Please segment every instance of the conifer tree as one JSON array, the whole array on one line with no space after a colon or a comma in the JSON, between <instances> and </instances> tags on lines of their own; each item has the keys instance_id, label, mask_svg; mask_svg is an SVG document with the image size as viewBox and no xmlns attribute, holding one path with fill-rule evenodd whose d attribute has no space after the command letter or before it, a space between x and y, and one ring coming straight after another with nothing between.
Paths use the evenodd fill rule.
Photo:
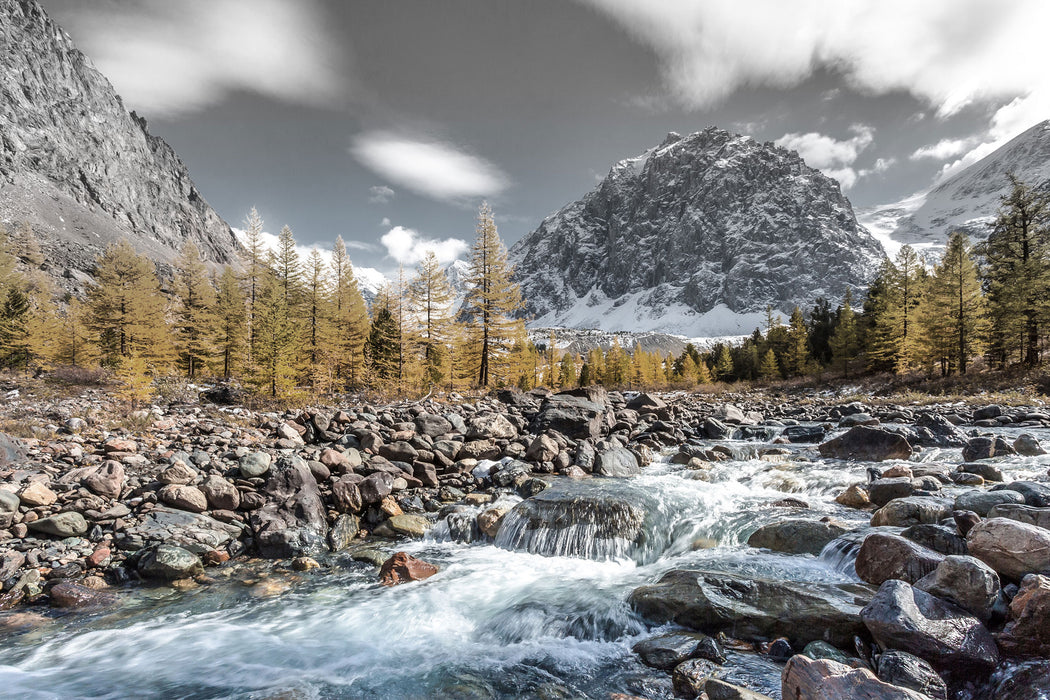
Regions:
<instances>
[{"instance_id":1,"label":"conifer tree","mask_svg":"<svg viewBox=\"0 0 1050 700\"><path fill-rule=\"evenodd\" d=\"M829 364L832 359L832 352L830 346L830 339L835 327L835 315L827 299L819 296L810 314L809 335L809 344L814 360L823 365Z\"/></svg>"},{"instance_id":2,"label":"conifer tree","mask_svg":"<svg viewBox=\"0 0 1050 700\"><path fill-rule=\"evenodd\" d=\"M367 344L367 351L371 370L380 383L387 385L398 382L400 342L391 289L389 284L379 291L373 303L373 314Z\"/></svg>"},{"instance_id":3,"label":"conifer tree","mask_svg":"<svg viewBox=\"0 0 1050 700\"><path fill-rule=\"evenodd\" d=\"M576 385L578 377L575 353L566 352L562 355L559 367L559 384L563 387L571 387Z\"/></svg>"},{"instance_id":4,"label":"conifer tree","mask_svg":"<svg viewBox=\"0 0 1050 700\"><path fill-rule=\"evenodd\" d=\"M302 281L302 264L296 248L296 242L290 227L284 225L279 233L277 248L272 254L270 264L281 287L285 298L285 303L291 311L297 311L300 297Z\"/></svg>"},{"instance_id":5,"label":"conifer tree","mask_svg":"<svg viewBox=\"0 0 1050 700\"><path fill-rule=\"evenodd\" d=\"M10 367L28 372L31 358L31 344L29 331L30 313L30 300L28 295L18 287L10 286L0 306L0 349L4 365Z\"/></svg>"},{"instance_id":6,"label":"conifer tree","mask_svg":"<svg viewBox=\"0 0 1050 700\"><path fill-rule=\"evenodd\" d=\"M872 302L872 327L868 350L873 366L882 366L897 372L905 372L916 364L920 351L919 309L927 275L921 260L912 247L905 244L901 249L893 262L886 261L881 268L878 281L869 292L869 298Z\"/></svg>"},{"instance_id":7,"label":"conifer tree","mask_svg":"<svg viewBox=\"0 0 1050 700\"><path fill-rule=\"evenodd\" d=\"M449 329L452 323L454 293L433 251L428 251L416 269L416 274L409 286L409 305L417 326L419 342L422 352L425 381L440 384L444 378Z\"/></svg>"},{"instance_id":8,"label":"conifer tree","mask_svg":"<svg viewBox=\"0 0 1050 700\"><path fill-rule=\"evenodd\" d=\"M939 264L935 266L923 307L923 333L929 359L941 365L941 373L945 375L955 371L965 375L969 358L982 350L982 334L985 326L984 300L972 249L966 236L956 231L950 237L944 254Z\"/></svg>"},{"instance_id":9,"label":"conifer tree","mask_svg":"<svg viewBox=\"0 0 1050 700\"><path fill-rule=\"evenodd\" d=\"M333 252L332 263L334 282L334 300L335 304L333 324L334 328L337 375L347 381L350 386L357 386L361 383L364 360L364 347L369 335L370 321L368 310L355 277L352 264L346 253L346 248L341 235L336 240Z\"/></svg>"},{"instance_id":10,"label":"conifer tree","mask_svg":"<svg viewBox=\"0 0 1050 700\"><path fill-rule=\"evenodd\" d=\"M850 362L856 358L860 348L856 315L852 308L852 290L848 288L842 304L838 310L836 327L830 340L830 344L835 365L842 368L843 377L849 377Z\"/></svg>"},{"instance_id":11,"label":"conifer tree","mask_svg":"<svg viewBox=\"0 0 1050 700\"><path fill-rule=\"evenodd\" d=\"M244 223L244 240L241 255L243 261L244 277L247 301L246 331L247 341L247 364L251 366L256 335L255 322L258 296L265 276L269 271L267 265L267 251L263 238L263 222L254 206L248 214Z\"/></svg>"},{"instance_id":12,"label":"conifer tree","mask_svg":"<svg viewBox=\"0 0 1050 700\"><path fill-rule=\"evenodd\" d=\"M507 352L513 326L511 315L522 307L520 287L511 281L512 269L507 261L507 254L500 239L491 209L486 202L479 209L477 224L477 236L472 250L468 280L472 286L466 297L465 306L470 317L479 350L479 359L477 375L479 385L488 386L502 356Z\"/></svg>"},{"instance_id":13,"label":"conifer tree","mask_svg":"<svg viewBox=\"0 0 1050 700\"><path fill-rule=\"evenodd\" d=\"M258 291L256 323L256 344L253 380L258 388L274 397L286 396L294 388L298 371L299 320L293 316L288 304L285 284L275 275L265 275Z\"/></svg>"},{"instance_id":14,"label":"conifer tree","mask_svg":"<svg viewBox=\"0 0 1050 700\"><path fill-rule=\"evenodd\" d=\"M330 388L334 375L331 365L331 351L334 343L332 323L331 291L327 271L327 266L319 250L314 248L307 259L305 274L304 314L306 321L306 342L305 349L311 383L315 389L324 391Z\"/></svg>"},{"instance_id":15,"label":"conifer tree","mask_svg":"<svg viewBox=\"0 0 1050 700\"><path fill-rule=\"evenodd\" d=\"M98 347L94 335L88 326L90 313L86 305L74 296L68 300L63 311L59 313L56 334L55 363L78 367L89 366L98 360Z\"/></svg>"},{"instance_id":16,"label":"conifer tree","mask_svg":"<svg viewBox=\"0 0 1050 700\"><path fill-rule=\"evenodd\" d=\"M245 295L239 285L237 277L232 268L227 265L218 279L215 304L215 316L217 320L217 331L215 338L221 376L227 380L242 367L243 362L247 360L246 353L247 306Z\"/></svg>"},{"instance_id":17,"label":"conifer tree","mask_svg":"<svg viewBox=\"0 0 1050 700\"><path fill-rule=\"evenodd\" d=\"M720 344L716 358L715 369L715 375L719 381L729 381L732 377L734 373L734 362L728 345L724 344Z\"/></svg>"},{"instance_id":18,"label":"conifer tree","mask_svg":"<svg viewBox=\"0 0 1050 700\"><path fill-rule=\"evenodd\" d=\"M214 336L218 322L215 312L215 292L197 246L193 241L187 240L183 245L177 262L173 287L176 300L176 308L174 329L180 364L187 377L193 379L202 371L215 352Z\"/></svg>"},{"instance_id":19,"label":"conifer tree","mask_svg":"<svg viewBox=\"0 0 1050 700\"><path fill-rule=\"evenodd\" d=\"M795 306L790 318L788 328L788 346L786 356L786 363L788 374L794 376L799 376L806 373L809 359L809 352L808 341L809 331L803 313L799 307Z\"/></svg>"},{"instance_id":20,"label":"conifer tree","mask_svg":"<svg viewBox=\"0 0 1050 700\"><path fill-rule=\"evenodd\" d=\"M759 370L759 375L762 379L769 380L780 377L780 372L775 355L770 347L763 355Z\"/></svg>"}]
</instances>

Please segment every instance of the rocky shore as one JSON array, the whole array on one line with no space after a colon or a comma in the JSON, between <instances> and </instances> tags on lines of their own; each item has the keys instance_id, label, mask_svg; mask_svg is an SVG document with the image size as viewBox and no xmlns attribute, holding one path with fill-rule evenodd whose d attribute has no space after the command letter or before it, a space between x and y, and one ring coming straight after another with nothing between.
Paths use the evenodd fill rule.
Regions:
<instances>
[{"instance_id":1,"label":"rocky shore","mask_svg":"<svg viewBox=\"0 0 1050 700\"><path fill-rule=\"evenodd\" d=\"M500 391L478 399L264 413L206 402L175 404L136 413L121 428L106 416L104 395L49 400L10 395L0 414L35 438L0 438L0 610L96 611L115 604L122 591L139 582L185 589L209 584L233 568L321 570L348 559L374 565L376 581L391 585L433 576L439 568L398 550L397 542L435 535L465 542L493 541L506 548L600 559L621 557L645 538L641 509L611 497L563 497L562 483L637 476L653 460L668 460L703 481L721 461L761 459L775 466L779 460L866 462L868 477L842 490L835 501L871 522L868 527L810 513L805 500L787 496L773 505L784 514L750 532L749 546L796 556L838 555L856 570L855 584L804 584L717 571L674 569L631 593L627 603L648 625L673 625L634 646L641 663L669 672L676 694L689 697L763 697L722 680L727 649L745 650L783 663L783 698L1035 698L1050 691L1050 487L1045 472L1030 481L1007 481L998 463L1014 455L1043 455L1038 433L1050 427L1050 415L1037 407L873 406L816 399L797 404L745 396L650 395L586 389L560 393ZM538 548L533 534L539 527L587 534ZM959 449L962 459L951 463L932 458Z\"/></svg>"}]
</instances>

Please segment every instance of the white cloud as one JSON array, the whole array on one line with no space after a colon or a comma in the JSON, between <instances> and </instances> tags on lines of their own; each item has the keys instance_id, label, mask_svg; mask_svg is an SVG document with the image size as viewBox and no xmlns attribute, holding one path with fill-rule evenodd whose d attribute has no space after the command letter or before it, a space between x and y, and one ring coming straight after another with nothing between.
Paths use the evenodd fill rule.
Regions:
<instances>
[{"instance_id":1,"label":"white cloud","mask_svg":"<svg viewBox=\"0 0 1050 700\"><path fill-rule=\"evenodd\" d=\"M906 90L943 118L972 103L992 105L995 114L973 149L946 169L961 167L1050 115L1050 84L1044 72L1050 61L1050 43L1045 40L1045 29L1050 23L1050 3L1040 0L922 0L881 0L877 2L843 2L839 0L662 0L578 0L610 16L640 42L651 47L661 61L664 82L676 100L693 107L708 107L743 87L761 85L786 88L800 83L822 68L841 74L855 90L877 94Z\"/></svg>"},{"instance_id":2,"label":"white cloud","mask_svg":"<svg viewBox=\"0 0 1050 700\"><path fill-rule=\"evenodd\" d=\"M508 178L493 164L477 156L470 154L451 144L432 140L427 140L380 131L362 133L356 137L350 151L359 162L390 181L431 198L447 201L467 198L493 196L503 191L508 186Z\"/></svg>"},{"instance_id":3,"label":"white cloud","mask_svg":"<svg viewBox=\"0 0 1050 700\"><path fill-rule=\"evenodd\" d=\"M170 116L194 111L220 101L234 91L247 91L286 101L328 105L344 94L347 78L340 74L339 64L346 62L338 45L327 33L322 10L313 0L255 0L249 3L238 0L141 0L135 3L93 2L62 17L80 46L131 107L145 114Z\"/></svg>"},{"instance_id":4,"label":"white cloud","mask_svg":"<svg viewBox=\"0 0 1050 700\"><path fill-rule=\"evenodd\" d=\"M469 244L464 240L453 238L441 240L427 239L414 230L399 226L396 226L382 236L381 241L386 248L389 256L398 262L407 266L415 265L422 261L428 251L433 251L440 264L445 265L461 257L469 249Z\"/></svg>"},{"instance_id":5,"label":"white cloud","mask_svg":"<svg viewBox=\"0 0 1050 700\"><path fill-rule=\"evenodd\" d=\"M377 185L369 188L369 196L368 201L372 204L387 204L395 197L395 191L391 188L384 185Z\"/></svg>"},{"instance_id":6,"label":"white cloud","mask_svg":"<svg viewBox=\"0 0 1050 700\"><path fill-rule=\"evenodd\" d=\"M380 226L383 227L387 228L391 226L391 221L388 217L384 217L380 222Z\"/></svg>"},{"instance_id":7,"label":"white cloud","mask_svg":"<svg viewBox=\"0 0 1050 700\"><path fill-rule=\"evenodd\" d=\"M844 140L839 140L827 135L814 132L803 133L788 133L775 141L776 145L798 152L809 166L819 169L827 175L839 181L843 189L850 189L858 179L873 171L867 170L857 170L852 167L861 152L874 142L874 129L865 125L852 125L851 130L855 136ZM881 159L884 165L888 162Z\"/></svg>"},{"instance_id":8,"label":"white cloud","mask_svg":"<svg viewBox=\"0 0 1050 700\"><path fill-rule=\"evenodd\" d=\"M960 155L966 152L975 145L973 138L966 138L964 139L944 139L934 144L921 147L911 154L910 160L916 160L929 159L941 161Z\"/></svg>"}]
</instances>

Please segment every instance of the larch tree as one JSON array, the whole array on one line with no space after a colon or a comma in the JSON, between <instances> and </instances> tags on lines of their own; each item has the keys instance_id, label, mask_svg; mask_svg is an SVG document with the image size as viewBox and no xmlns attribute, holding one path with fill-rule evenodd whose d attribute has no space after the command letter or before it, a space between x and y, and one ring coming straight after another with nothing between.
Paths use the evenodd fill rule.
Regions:
<instances>
[{"instance_id":1,"label":"larch tree","mask_svg":"<svg viewBox=\"0 0 1050 700\"><path fill-rule=\"evenodd\" d=\"M727 344L720 344L715 363L715 375L719 381L727 382L731 379L735 371L734 364L730 349Z\"/></svg>"},{"instance_id":2,"label":"larch tree","mask_svg":"<svg viewBox=\"0 0 1050 700\"><path fill-rule=\"evenodd\" d=\"M842 305L838 308L836 325L829 342L832 353L833 364L837 367L841 367L844 378L849 376L850 362L856 358L860 350L860 341L859 330L856 315L852 307L853 302L851 289L847 289Z\"/></svg>"},{"instance_id":3,"label":"larch tree","mask_svg":"<svg viewBox=\"0 0 1050 700\"><path fill-rule=\"evenodd\" d=\"M236 274L231 267L226 265L216 283L215 314L217 321L215 339L219 368L222 378L228 379L245 366L247 360L246 349L248 318L247 301Z\"/></svg>"},{"instance_id":4,"label":"larch tree","mask_svg":"<svg viewBox=\"0 0 1050 700\"><path fill-rule=\"evenodd\" d=\"M986 326L985 302L972 247L964 234L955 231L950 237L942 259L935 267L929 283L929 290L924 307L924 332L931 360L941 364L942 375L956 371L965 375L969 358L980 353L983 348L983 337Z\"/></svg>"},{"instance_id":5,"label":"larch tree","mask_svg":"<svg viewBox=\"0 0 1050 700\"><path fill-rule=\"evenodd\" d=\"M433 251L428 251L417 268L415 276L409 286L409 305L418 327L418 339L421 347L425 380L439 385L444 379L445 367L448 361L449 330L453 320L453 303L455 296L445 273Z\"/></svg>"},{"instance_id":6,"label":"larch tree","mask_svg":"<svg viewBox=\"0 0 1050 700\"><path fill-rule=\"evenodd\" d=\"M331 361L334 342L334 335L332 325L332 297L327 265L320 251L315 247L307 258L304 277L305 285L303 304L303 315L306 321L305 336L305 351L311 383L315 389L328 390L332 385L334 374Z\"/></svg>"},{"instance_id":7,"label":"larch tree","mask_svg":"<svg viewBox=\"0 0 1050 700\"><path fill-rule=\"evenodd\" d=\"M768 348L763 355L759 368L759 377L765 380L772 380L780 377L780 371L775 354L771 348Z\"/></svg>"},{"instance_id":8,"label":"larch tree","mask_svg":"<svg viewBox=\"0 0 1050 700\"><path fill-rule=\"evenodd\" d=\"M215 314L215 292L197 246L193 241L187 240L183 245L176 263L173 287L175 296L175 322L174 327L177 351L181 367L189 379L195 379L215 354L215 335L219 320Z\"/></svg>"},{"instance_id":9,"label":"larch tree","mask_svg":"<svg viewBox=\"0 0 1050 700\"><path fill-rule=\"evenodd\" d=\"M270 264L281 287L285 298L285 302L289 309L296 309L299 303L303 276L302 264L296 246L296 241L290 226L284 225L278 236L277 249L271 253Z\"/></svg>"},{"instance_id":10,"label":"larch tree","mask_svg":"<svg viewBox=\"0 0 1050 700\"><path fill-rule=\"evenodd\" d=\"M69 299L63 310L59 312L56 333L56 363L80 367L88 366L98 361L98 346L95 335L89 326L90 312L85 303L74 297Z\"/></svg>"},{"instance_id":11,"label":"larch tree","mask_svg":"<svg viewBox=\"0 0 1050 700\"><path fill-rule=\"evenodd\" d=\"M265 277L269 272L267 262L267 249L263 239L263 222L254 206L248 214L244 223L244 239L241 254L243 265L243 279L245 290L247 308L246 323L247 349L247 364L251 366L255 340L255 320L258 296Z\"/></svg>"},{"instance_id":12,"label":"larch tree","mask_svg":"<svg viewBox=\"0 0 1050 700\"><path fill-rule=\"evenodd\" d=\"M332 257L334 312L333 324L335 337L334 346L337 376L346 381L352 388L358 386L363 379L364 347L369 335L370 321L368 310L356 279L343 239L340 235L336 240Z\"/></svg>"},{"instance_id":13,"label":"larch tree","mask_svg":"<svg viewBox=\"0 0 1050 700\"><path fill-rule=\"evenodd\" d=\"M869 290L869 298L872 302L872 326L869 347L869 357L875 367L881 366L899 373L906 371L916 365L920 352L919 311L927 275L923 262L911 246L906 245L901 248L893 262L886 261L880 271L878 283L872 287L880 293L874 297Z\"/></svg>"},{"instance_id":14,"label":"larch tree","mask_svg":"<svg viewBox=\"0 0 1050 700\"><path fill-rule=\"evenodd\" d=\"M809 346L809 330L803 313L799 307L795 306L789 320L788 329L788 346L786 354L786 366L789 376L800 376L807 373L810 355Z\"/></svg>"},{"instance_id":15,"label":"larch tree","mask_svg":"<svg viewBox=\"0 0 1050 700\"><path fill-rule=\"evenodd\" d=\"M298 349L300 341L299 325L301 321L293 315L288 303L285 285L276 275L266 275L263 279L257 298L256 333L256 344L253 380L258 388L274 397L286 396L294 388L298 374Z\"/></svg>"},{"instance_id":16,"label":"larch tree","mask_svg":"<svg viewBox=\"0 0 1050 700\"><path fill-rule=\"evenodd\" d=\"M465 300L465 306L470 318L478 350L477 382L481 386L488 386L493 378L494 370L509 350L514 326L512 314L523 306L520 287L511 280L512 269L507 260L507 253L500 239L491 209L487 203L482 203L478 213L475 242L472 249L468 279L471 286Z\"/></svg>"}]
</instances>

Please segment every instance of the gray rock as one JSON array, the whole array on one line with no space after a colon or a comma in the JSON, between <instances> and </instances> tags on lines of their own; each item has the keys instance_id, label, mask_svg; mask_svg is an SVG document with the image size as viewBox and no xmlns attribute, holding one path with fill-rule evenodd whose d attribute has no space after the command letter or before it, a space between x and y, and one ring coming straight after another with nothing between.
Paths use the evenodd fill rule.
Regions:
<instances>
[{"instance_id":1,"label":"gray rock","mask_svg":"<svg viewBox=\"0 0 1050 700\"><path fill-rule=\"evenodd\" d=\"M962 453L963 459L967 462L1015 454L1013 447L1003 437L986 437L982 436L970 439L964 447Z\"/></svg>"},{"instance_id":2,"label":"gray rock","mask_svg":"<svg viewBox=\"0 0 1050 700\"><path fill-rule=\"evenodd\" d=\"M79 537L84 535L88 532L89 526L83 515L77 512L70 511L39 519L28 523L28 528L33 531L52 535L58 537Z\"/></svg>"},{"instance_id":3,"label":"gray rock","mask_svg":"<svg viewBox=\"0 0 1050 700\"><path fill-rule=\"evenodd\" d=\"M972 490L962 493L956 498L954 506L955 510L972 511L985 518L992 508L998 505L1011 504L1025 504L1025 497L1018 492L1009 490L991 491Z\"/></svg>"},{"instance_id":4,"label":"gray rock","mask_svg":"<svg viewBox=\"0 0 1050 700\"><path fill-rule=\"evenodd\" d=\"M873 514L871 521L871 526L889 526L908 527L919 524L930 523L937 523L952 516L952 504L949 500L935 497L923 496L912 496L891 501Z\"/></svg>"},{"instance_id":5,"label":"gray rock","mask_svg":"<svg viewBox=\"0 0 1050 700\"><path fill-rule=\"evenodd\" d=\"M858 552L855 566L858 576L863 580L874 585L881 585L885 580L896 579L914 583L935 570L944 559L943 555L937 553L900 536L883 533L873 533L865 538Z\"/></svg>"},{"instance_id":6,"label":"gray rock","mask_svg":"<svg viewBox=\"0 0 1050 700\"><path fill-rule=\"evenodd\" d=\"M875 700L929 700L924 696L911 690L891 685L880 680L867 668L853 668L829 659L814 660L804 655L796 655L789 659L782 673L781 693L784 699L825 700L866 699Z\"/></svg>"},{"instance_id":7,"label":"gray rock","mask_svg":"<svg viewBox=\"0 0 1050 700\"><path fill-rule=\"evenodd\" d=\"M747 541L748 546L769 549L775 551L796 554L808 554L819 555L827 544L847 531L842 525L832 522L826 522L802 519L789 519L763 526L750 535Z\"/></svg>"},{"instance_id":8,"label":"gray rock","mask_svg":"<svg viewBox=\"0 0 1050 700\"><path fill-rule=\"evenodd\" d=\"M417 432L433 438L453 432L453 427L451 423L441 416L433 414L424 413L416 416L414 420Z\"/></svg>"},{"instance_id":9,"label":"gray rock","mask_svg":"<svg viewBox=\"0 0 1050 700\"><path fill-rule=\"evenodd\" d=\"M215 474L210 474L201 484L199 488L204 494L210 508L224 510L236 510L240 504L240 495L236 486L223 477Z\"/></svg>"},{"instance_id":10,"label":"gray rock","mask_svg":"<svg viewBox=\"0 0 1050 700\"><path fill-rule=\"evenodd\" d=\"M238 464L239 469L242 475L247 478L264 476L270 468L272 458L269 453L261 452L252 452L240 458Z\"/></svg>"},{"instance_id":11,"label":"gray rock","mask_svg":"<svg viewBox=\"0 0 1050 700\"><path fill-rule=\"evenodd\" d=\"M892 459L906 460L910 458L913 450L907 440L901 435L882 429L856 425L844 434L820 445L818 449L823 458L868 461L882 461Z\"/></svg>"},{"instance_id":12,"label":"gray rock","mask_svg":"<svg viewBox=\"0 0 1050 700\"><path fill-rule=\"evenodd\" d=\"M986 481L1003 482L1003 476L1002 471L996 466L992 464L981 462L967 463L959 465L958 471L965 473L977 475L982 477Z\"/></svg>"},{"instance_id":13,"label":"gray rock","mask_svg":"<svg viewBox=\"0 0 1050 700\"><path fill-rule=\"evenodd\" d=\"M603 476L614 477L627 477L636 475L640 473L640 465L637 456L631 451L623 447L615 447L599 452L596 456L592 473Z\"/></svg>"},{"instance_id":14,"label":"gray rock","mask_svg":"<svg viewBox=\"0 0 1050 700\"><path fill-rule=\"evenodd\" d=\"M358 518L352 515L344 514L338 517L328 533L327 538L329 549L334 552L343 550L350 545L357 536L360 530L360 526Z\"/></svg>"},{"instance_id":15,"label":"gray rock","mask_svg":"<svg viewBox=\"0 0 1050 700\"><path fill-rule=\"evenodd\" d=\"M1018 436L1012 444L1013 448L1019 455L1026 456L1037 456L1046 454L1046 450L1042 448L1038 440L1031 434L1025 433Z\"/></svg>"},{"instance_id":16,"label":"gray rock","mask_svg":"<svg viewBox=\"0 0 1050 700\"><path fill-rule=\"evenodd\" d=\"M900 535L926 548L945 555L964 555L968 553L965 537L961 536L955 527L929 523L910 526L901 531Z\"/></svg>"},{"instance_id":17,"label":"gray rock","mask_svg":"<svg viewBox=\"0 0 1050 700\"><path fill-rule=\"evenodd\" d=\"M1000 583L998 575L986 564L972 556L947 556L934 571L915 583L915 587L954 604L974 615L983 622L988 622L1000 597Z\"/></svg>"},{"instance_id":18,"label":"gray rock","mask_svg":"<svg viewBox=\"0 0 1050 700\"><path fill-rule=\"evenodd\" d=\"M391 494L393 489L393 483L395 478L390 472L374 472L356 485L361 497L362 502L367 505L375 504L381 502L383 498Z\"/></svg>"},{"instance_id":19,"label":"gray rock","mask_svg":"<svg viewBox=\"0 0 1050 700\"><path fill-rule=\"evenodd\" d=\"M945 682L925 660L903 651L890 650L883 653L878 660L877 674L880 680L893 685L913 690L933 700L947 700L947 687Z\"/></svg>"},{"instance_id":20,"label":"gray rock","mask_svg":"<svg viewBox=\"0 0 1050 700\"><path fill-rule=\"evenodd\" d=\"M997 671L992 677L987 686L986 693L982 698L988 698L992 700L1045 700L1050 697L1050 665L1043 660L1039 660L1015 665L1006 665Z\"/></svg>"},{"instance_id":21,"label":"gray rock","mask_svg":"<svg viewBox=\"0 0 1050 700\"><path fill-rule=\"evenodd\" d=\"M468 440L481 439L512 439L518 436L517 429L503 414L493 412L485 413L474 416L468 421L466 437Z\"/></svg>"},{"instance_id":22,"label":"gray rock","mask_svg":"<svg viewBox=\"0 0 1050 700\"><path fill-rule=\"evenodd\" d=\"M262 490L269 500L263 507L251 512L250 523L255 534L256 545L263 556L277 557L307 556L319 553L326 548L327 523L325 511L316 481L305 462L297 457L281 456L270 469L270 476Z\"/></svg>"},{"instance_id":23,"label":"gray rock","mask_svg":"<svg viewBox=\"0 0 1050 700\"><path fill-rule=\"evenodd\" d=\"M208 502L204 493L199 489L193 486L170 484L161 488L157 493L158 497L162 502L175 508L197 513L201 513L208 509Z\"/></svg>"},{"instance_id":24,"label":"gray rock","mask_svg":"<svg viewBox=\"0 0 1050 700\"><path fill-rule=\"evenodd\" d=\"M221 548L241 535L241 529L233 524L220 522L206 515L159 506L152 510L138 523L128 528L125 534L140 539L148 544L170 543L198 554Z\"/></svg>"},{"instance_id":25,"label":"gray rock","mask_svg":"<svg viewBox=\"0 0 1050 700\"><path fill-rule=\"evenodd\" d=\"M771 700L770 696L755 692L743 687L729 683L717 678L708 678L704 684L704 692L706 693L708 700Z\"/></svg>"},{"instance_id":26,"label":"gray rock","mask_svg":"<svg viewBox=\"0 0 1050 700\"><path fill-rule=\"evenodd\" d=\"M652 637L633 644L632 651L639 656L642 662L648 666L659 669L670 670L685 660L699 656L698 649L700 642L710 638L701 633L675 632Z\"/></svg>"},{"instance_id":27,"label":"gray rock","mask_svg":"<svg viewBox=\"0 0 1050 700\"><path fill-rule=\"evenodd\" d=\"M605 418L605 406L583 397L563 393L551 396L544 400L540 410L529 428L534 433L541 433L547 430L554 430L574 440L589 439L598 439L608 427Z\"/></svg>"},{"instance_id":28,"label":"gray rock","mask_svg":"<svg viewBox=\"0 0 1050 700\"><path fill-rule=\"evenodd\" d=\"M1029 506L1034 507L1050 507L1050 485L1036 482L1015 481L1008 484L995 486L991 491L996 492L1004 490L1020 493L1024 498L1024 503Z\"/></svg>"},{"instance_id":29,"label":"gray rock","mask_svg":"<svg viewBox=\"0 0 1050 700\"><path fill-rule=\"evenodd\" d=\"M968 547L971 555L981 560L1001 575L1019 581L1025 574L1050 572L1050 530L1009 519L996 517L985 520L971 529L967 536Z\"/></svg>"},{"instance_id":30,"label":"gray rock","mask_svg":"<svg viewBox=\"0 0 1050 700\"><path fill-rule=\"evenodd\" d=\"M203 566L197 555L183 548L172 545L164 544L150 548L139 560L137 569L144 577L165 580L174 580L192 577L203 573Z\"/></svg>"},{"instance_id":31,"label":"gray rock","mask_svg":"<svg viewBox=\"0 0 1050 700\"><path fill-rule=\"evenodd\" d=\"M1006 504L993 507L988 514L988 518L1005 518L1033 525L1050 530L1050 508L1039 508L1023 505Z\"/></svg>"},{"instance_id":32,"label":"gray rock","mask_svg":"<svg viewBox=\"0 0 1050 700\"><path fill-rule=\"evenodd\" d=\"M87 471L81 478L81 484L96 494L110 498L117 498L121 495L126 476L123 465L115 460L107 460L100 465Z\"/></svg>"},{"instance_id":33,"label":"gray rock","mask_svg":"<svg viewBox=\"0 0 1050 700\"><path fill-rule=\"evenodd\" d=\"M7 528L13 523L15 515L17 514L20 503L19 497L13 492L4 490L0 490L0 528Z\"/></svg>"},{"instance_id":34,"label":"gray rock","mask_svg":"<svg viewBox=\"0 0 1050 700\"><path fill-rule=\"evenodd\" d=\"M911 496L914 492L915 488L910 477L877 478L868 484L868 496L871 502L880 507L884 506L894 499Z\"/></svg>"}]
</instances>

